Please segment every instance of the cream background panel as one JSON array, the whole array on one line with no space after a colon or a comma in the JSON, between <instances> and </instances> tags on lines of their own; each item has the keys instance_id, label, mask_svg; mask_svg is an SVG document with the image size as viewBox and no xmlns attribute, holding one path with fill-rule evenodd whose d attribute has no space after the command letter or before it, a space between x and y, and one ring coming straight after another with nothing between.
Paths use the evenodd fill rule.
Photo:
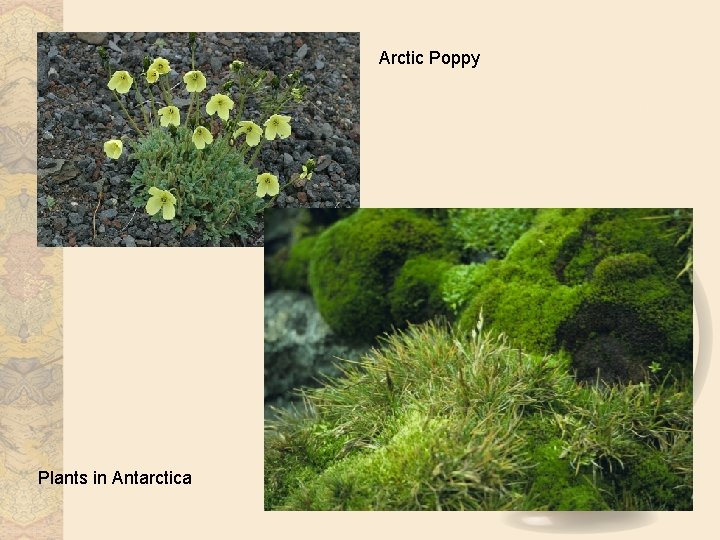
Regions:
<instances>
[{"instance_id":1,"label":"cream background panel","mask_svg":"<svg viewBox=\"0 0 720 540\"><path fill-rule=\"evenodd\" d=\"M361 31L362 206L694 206L696 268L713 307L717 311L719 265L711 231L716 230L720 89L717 65L719 8L713 2L604 2L601 8L572 2L478 2L448 2L423 8L412 2L339 4L335 2L217 3L191 7L126 0L109 15L104 6L73 0L65 1L65 28L70 31L93 31L114 28L142 31ZM195 474L192 489L65 488L65 537L70 538L178 538L259 536L321 539L408 536L424 539L451 534L534 539L534 533L508 528L504 514L302 513L266 513L262 511L262 341L262 250L129 250L65 250L66 359L65 468L184 467ZM650 526L595 538L671 538L700 532L713 524L715 487L720 480L714 457L718 441L714 418L719 399L714 368L695 411L695 512L658 515ZM483 54L477 70L376 65L381 50L473 50ZM169 290L178 295L163 313L160 298ZM155 429L167 425L161 437Z\"/></svg>"}]
</instances>

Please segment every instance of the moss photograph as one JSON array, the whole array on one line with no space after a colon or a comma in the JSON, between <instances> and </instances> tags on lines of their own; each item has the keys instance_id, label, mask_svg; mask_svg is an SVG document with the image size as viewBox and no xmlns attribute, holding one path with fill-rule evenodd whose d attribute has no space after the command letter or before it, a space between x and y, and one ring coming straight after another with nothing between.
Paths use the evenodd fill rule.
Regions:
<instances>
[{"instance_id":1,"label":"moss photograph","mask_svg":"<svg viewBox=\"0 0 720 540\"><path fill-rule=\"evenodd\" d=\"M471 510L578 511L693 510L692 381L693 358L692 209L501 209L273 209L265 213L265 510Z\"/></svg>"}]
</instances>

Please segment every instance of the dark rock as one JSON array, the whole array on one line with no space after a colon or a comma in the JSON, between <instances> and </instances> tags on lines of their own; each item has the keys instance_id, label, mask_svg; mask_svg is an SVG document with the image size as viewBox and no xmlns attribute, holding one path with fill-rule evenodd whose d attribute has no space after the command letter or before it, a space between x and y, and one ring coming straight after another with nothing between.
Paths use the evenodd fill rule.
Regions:
<instances>
[{"instance_id":1,"label":"dark rock","mask_svg":"<svg viewBox=\"0 0 720 540\"><path fill-rule=\"evenodd\" d=\"M82 223L83 219L80 214L76 212L73 212L68 214L68 216L70 223L74 225L78 225Z\"/></svg>"}]
</instances>

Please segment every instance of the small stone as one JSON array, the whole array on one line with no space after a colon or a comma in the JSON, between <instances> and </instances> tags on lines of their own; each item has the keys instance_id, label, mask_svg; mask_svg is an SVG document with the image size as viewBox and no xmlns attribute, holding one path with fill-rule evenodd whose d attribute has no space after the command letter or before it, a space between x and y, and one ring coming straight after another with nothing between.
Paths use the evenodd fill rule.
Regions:
<instances>
[{"instance_id":1,"label":"small stone","mask_svg":"<svg viewBox=\"0 0 720 540\"><path fill-rule=\"evenodd\" d=\"M138 247L150 247L152 244L153 243L149 240L137 240L136 243Z\"/></svg>"},{"instance_id":2,"label":"small stone","mask_svg":"<svg viewBox=\"0 0 720 540\"><path fill-rule=\"evenodd\" d=\"M307 54L309 50L309 48L307 44L303 44L298 50L295 55L297 59L303 59Z\"/></svg>"},{"instance_id":3,"label":"small stone","mask_svg":"<svg viewBox=\"0 0 720 540\"><path fill-rule=\"evenodd\" d=\"M59 232L63 230L67 227L67 219L63 217L58 217L53 219L53 229L57 232Z\"/></svg>"},{"instance_id":4,"label":"small stone","mask_svg":"<svg viewBox=\"0 0 720 540\"><path fill-rule=\"evenodd\" d=\"M210 60L211 69L216 72L221 70L223 66L222 62L220 58L216 56L213 56Z\"/></svg>"},{"instance_id":5,"label":"small stone","mask_svg":"<svg viewBox=\"0 0 720 540\"><path fill-rule=\"evenodd\" d=\"M134 237L133 237L129 235L125 237L125 246L128 247L137 247L137 245Z\"/></svg>"},{"instance_id":6,"label":"small stone","mask_svg":"<svg viewBox=\"0 0 720 540\"><path fill-rule=\"evenodd\" d=\"M68 214L68 218L69 218L71 224L76 225L77 225L81 224L83 220L79 213L75 212L73 212Z\"/></svg>"},{"instance_id":7,"label":"small stone","mask_svg":"<svg viewBox=\"0 0 720 540\"><path fill-rule=\"evenodd\" d=\"M78 39L86 43L93 45L101 45L106 41L108 34L104 32L98 32L94 33L76 33Z\"/></svg>"},{"instance_id":8,"label":"small stone","mask_svg":"<svg viewBox=\"0 0 720 540\"><path fill-rule=\"evenodd\" d=\"M100 218L103 219L113 220L118 214L118 211L115 209L107 209L100 212Z\"/></svg>"},{"instance_id":9,"label":"small stone","mask_svg":"<svg viewBox=\"0 0 720 540\"><path fill-rule=\"evenodd\" d=\"M53 45L51 45L48 52L48 59L53 59L57 57L59 52L57 46Z\"/></svg>"},{"instance_id":10,"label":"small stone","mask_svg":"<svg viewBox=\"0 0 720 540\"><path fill-rule=\"evenodd\" d=\"M123 177L118 175L115 175L110 178L110 182L113 186L117 186L121 184L123 181Z\"/></svg>"},{"instance_id":11,"label":"small stone","mask_svg":"<svg viewBox=\"0 0 720 540\"><path fill-rule=\"evenodd\" d=\"M306 204L308 200L308 196L307 193L303 192L298 192L297 195L298 201L302 204Z\"/></svg>"},{"instance_id":12,"label":"small stone","mask_svg":"<svg viewBox=\"0 0 720 540\"><path fill-rule=\"evenodd\" d=\"M325 63L322 59L318 58L315 62L315 69L317 70L321 70L325 67Z\"/></svg>"},{"instance_id":13,"label":"small stone","mask_svg":"<svg viewBox=\"0 0 720 540\"><path fill-rule=\"evenodd\" d=\"M49 80L58 80L59 78L59 74L57 70L53 67L50 67L48 71L48 75L47 75Z\"/></svg>"},{"instance_id":14,"label":"small stone","mask_svg":"<svg viewBox=\"0 0 720 540\"><path fill-rule=\"evenodd\" d=\"M288 153L284 153L283 155L283 159L285 166L291 166L294 161L294 160L293 156Z\"/></svg>"}]
</instances>

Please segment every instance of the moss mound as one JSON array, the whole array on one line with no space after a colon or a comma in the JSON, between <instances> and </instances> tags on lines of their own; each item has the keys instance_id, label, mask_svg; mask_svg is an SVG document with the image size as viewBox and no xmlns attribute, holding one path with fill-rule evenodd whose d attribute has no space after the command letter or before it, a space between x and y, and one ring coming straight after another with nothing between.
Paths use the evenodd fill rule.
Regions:
<instances>
[{"instance_id":1,"label":"moss mound","mask_svg":"<svg viewBox=\"0 0 720 540\"><path fill-rule=\"evenodd\" d=\"M370 341L383 332L389 331L396 320L393 316L389 294L399 273L408 259L423 254L436 258L449 258L448 241L439 224L411 210L360 210L345 219L338 221L322 233L316 240L309 268L309 282L316 304L327 323L339 335L357 340Z\"/></svg>"},{"instance_id":2,"label":"moss mound","mask_svg":"<svg viewBox=\"0 0 720 540\"><path fill-rule=\"evenodd\" d=\"M448 314L447 309L443 300L440 286L444 273L452 267L452 263L446 260L436 259L424 255L409 259L404 263L389 293L390 308L394 323L397 328L405 327L409 323L418 323L426 321L438 316Z\"/></svg>"},{"instance_id":3,"label":"moss mound","mask_svg":"<svg viewBox=\"0 0 720 540\"><path fill-rule=\"evenodd\" d=\"M489 262L472 271L472 286L456 304L466 305L459 318L460 329L470 330L480 310L492 326L505 332L525 348L542 353L566 348L574 358L573 367L581 377L594 378L598 373L607 380L640 381L649 363L658 362L677 376L687 375L691 367L692 327L691 287L686 280L675 279L683 264L683 251L677 246L671 222L654 218L665 211L638 209L631 210L552 209L539 211L532 227L515 242L503 260ZM446 286L443 293L446 301L452 297Z\"/></svg>"},{"instance_id":4,"label":"moss mound","mask_svg":"<svg viewBox=\"0 0 720 540\"><path fill-rule=\"evenodd\" d=\"M490 336L479 326L473 338L460 335L433 323L411 327L403 333L389 336L382 347L346 368L346 377L329 381L325 387L307 391L305 413L288 413L270 424L265 440L265 509L343 510L571 510L634 509L637 500L653 509L681 508L691 504L691 476L676 473L692 469L691 427L692 393L688 385L582 386L568 373L567 359L558 356L542 357L512 348L504 338ZM642 455L672 465L658 485L644 485L643 475L653 474L650 465L635 465L633 471L623 465ZM669 498L665 488L672 483L675 497Z\"/></svg>"}]
</instances>

